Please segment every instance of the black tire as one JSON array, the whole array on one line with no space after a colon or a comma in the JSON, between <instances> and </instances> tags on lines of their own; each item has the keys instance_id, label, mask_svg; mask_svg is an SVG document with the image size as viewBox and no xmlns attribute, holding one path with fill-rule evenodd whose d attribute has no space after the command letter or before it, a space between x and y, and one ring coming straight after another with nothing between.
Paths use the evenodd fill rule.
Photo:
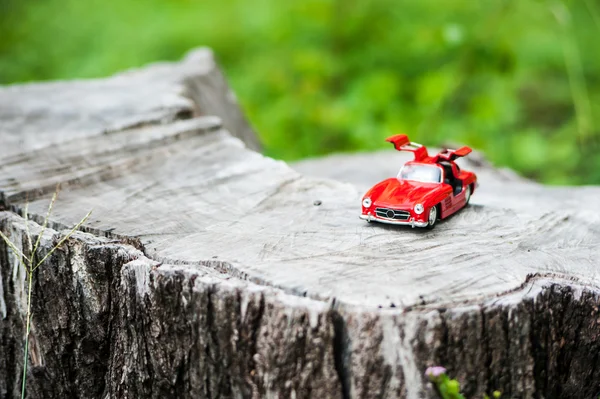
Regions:
<instances>
[{"instance_id":1,"label":"black tire","mask_svg":"<svg viewBox=\"0 0 600 399\"><path fill-rule=\"evenodd\" d=\"M466 201L465 205L466 207L469 203L472 192L472 186L470 185L468 185L465 190L466 190L465 195Z\"/></svg>"},{"instance_id":2,"label":"black tire","mask_svg":"<svg viewBox=\"0 0 600 399\"><path fill-rule=\"evenodd\" d=\"M427 228L432 230L435 226L439 217L439 207L440 206L436 205L432 207L431 207L428 212L428 223Z\"/></svg>"}]
</instances>

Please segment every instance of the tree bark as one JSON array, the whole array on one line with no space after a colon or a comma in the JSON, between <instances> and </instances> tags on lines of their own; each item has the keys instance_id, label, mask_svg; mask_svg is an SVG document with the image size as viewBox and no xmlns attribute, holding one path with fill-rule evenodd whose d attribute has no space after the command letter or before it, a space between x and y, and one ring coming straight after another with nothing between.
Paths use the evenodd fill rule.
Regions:
<instances>
[{"instance_id":1,"label":"tree bark","mask_svg":"<svg viewBox=\"0 0 600 399\"><path fill-rule=\"evenodd\" d=\"M258 154L259 144L207 49L194 51L179 63L163 63L104 79L0 87L0 229L22 249L27 248L23 208L29 203L31 234L39 236L49 199L59 183L63 189L41 242L41 257L92 207L93 217L36 271L33 280L33 313L27 384L28 398L141 398L185 397L228 398L421 398L433 395L423 375L426 366L443 365L461 382L466 397L480 397L497 389L510 398L593 398L600 394L600 330L599 295L600 215L593 207L600 197L600 187L546 187L489 166L479 155L463 161L462 166L478 172L480 184L469 207L429 231L369 224L358 219L361 194L371 185L394 174L407 158L393 150L377 153L334 156L287 165ZM6 245L0 244L0 397L12 398L20 394L27 284L24 271Z\"/></svg>"}]
</instances>

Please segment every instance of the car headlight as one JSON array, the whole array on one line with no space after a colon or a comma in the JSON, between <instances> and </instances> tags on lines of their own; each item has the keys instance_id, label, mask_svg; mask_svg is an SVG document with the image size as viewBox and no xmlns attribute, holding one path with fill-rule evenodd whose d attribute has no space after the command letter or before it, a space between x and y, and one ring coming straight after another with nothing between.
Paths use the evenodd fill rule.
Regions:
<instances>
[{"instance_id":1,"label":"car headlight","mask_svg":"<svg viewBox=\"0 0 600 399\"><path fill-rule=\"evenodd\" d=\"M424 212L424 208L422 204L416 204L414 208L415 213L419 215L423 213Z\"/></svg>"},{"instance_id":2,"label":"car headlight","mask_svg":"<svg viewBox=\"0 0 600 399\"><path fill-rule=\"evenodd\" d=\"M372 205L372 202L370 198L368 197L367 197L363 199L362 203L363 207L368 208Z\"/></svg>"}]
</instances>

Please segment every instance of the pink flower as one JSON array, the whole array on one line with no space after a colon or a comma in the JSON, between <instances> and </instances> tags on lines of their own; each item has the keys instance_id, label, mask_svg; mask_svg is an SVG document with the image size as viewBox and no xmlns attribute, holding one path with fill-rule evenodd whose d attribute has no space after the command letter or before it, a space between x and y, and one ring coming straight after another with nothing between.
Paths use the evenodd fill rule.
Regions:
<instances>
[{"instance_id":1,"label":"pink flower","mask_svg":"<svg viewBox=\"0 0 600 399\"><path fill-rule=\"evenodd\" d=\"M428 367L425 372L425 375L431 380L436 378L440 376L441 375L446 373L446 369L443 367L439 366L436 366L432 367Z\"/></svg>"}]
</instances>

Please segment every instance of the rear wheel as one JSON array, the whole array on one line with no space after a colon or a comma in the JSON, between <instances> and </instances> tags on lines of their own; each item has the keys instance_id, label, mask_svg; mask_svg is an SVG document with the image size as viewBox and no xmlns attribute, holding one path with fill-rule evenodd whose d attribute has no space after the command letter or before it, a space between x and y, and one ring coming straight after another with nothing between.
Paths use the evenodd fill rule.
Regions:
<instances>
[{"instance_id":1,"label":"rear wheel","mask_svg":"<svg viewBox=\"0 0 600 399\"><path fill-rule=\"evenodd\" d=\"M428 223L427 228L432 229L434 228L438 218L438 209L437 205L431 207L428 214Z\"/></svg>"}]
</instances>

